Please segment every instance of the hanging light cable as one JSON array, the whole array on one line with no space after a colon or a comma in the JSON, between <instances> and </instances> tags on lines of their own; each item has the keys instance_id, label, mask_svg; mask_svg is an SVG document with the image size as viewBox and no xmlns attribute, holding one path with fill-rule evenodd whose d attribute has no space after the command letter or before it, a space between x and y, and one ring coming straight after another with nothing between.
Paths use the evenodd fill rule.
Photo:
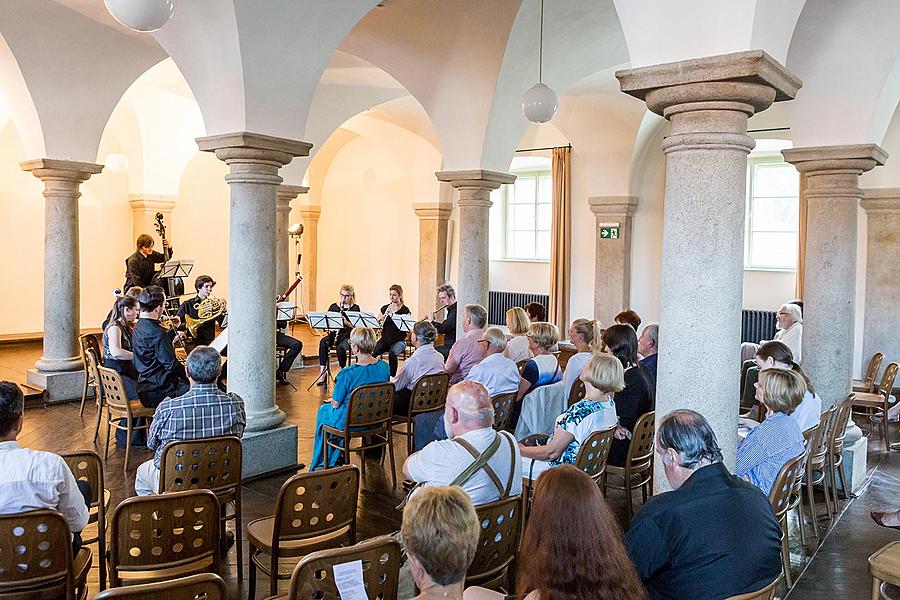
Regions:
<instances>
[{"instance_id":1,"label":"hanging light cable","mask_svg":"<svg viewBox=\"0 0 900 600\"><path fill-rule=\"evenodd\" d=\"M558 99L553 90L543 83L542 76L543 32L544 8L544 0L541 0L539 40L539 82L526 91L522 99L522 110L524 115L530 122L538 124L549 122L556 114L558 107Z\"/></svg>"}]
</instances>

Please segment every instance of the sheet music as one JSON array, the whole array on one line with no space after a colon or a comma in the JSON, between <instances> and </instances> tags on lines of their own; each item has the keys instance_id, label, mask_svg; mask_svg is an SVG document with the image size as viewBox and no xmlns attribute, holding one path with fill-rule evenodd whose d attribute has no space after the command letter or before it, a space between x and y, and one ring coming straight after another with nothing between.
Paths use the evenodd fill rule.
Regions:
<instances>
[{"instance_id":1,"label":"sheet music","mask_svg":"<svg viewBox=\"0 0 900 600\"><path fill-rule=\"evenodd\" d=\"M221 331L216 337L208 346L214 348L221 354L227 345L228 329L226 328Z\"/></svg>"},{"instance_id":2,"label":"sheet music","mask_svg":"<svg viewBox=\"0 0 900 600\"><path fill-rule=\"evenodd\" d=\"M402 315L394 314L390 316L392 320L400 331L406 332L411 331L415 323L415 319L408 315Z\"/></svg>"},{"instance_id":3,"label":"sheet music","mask_svg":"<svg viewBox=\"0 0 900 600\"><path fill-rule=\"evenodd\" d=\"M276 321L289 321L294 319L296 305L292 302L285 301L276 303Z\"/></svg>"},{"instance_id":4,"label":"sheet music","mask_svg":"<svg viewBox=\"0 0 900 600\"><path fill-rule=\"evenodd\" d=\"M347 563L335 564L333 568L335 583L341 600L368 600L363 579L362 560L358 560Z\"/></svg>"},{"instance_id":5,"label":"sheet music","mask_svg":"<svg viewBox=\"0 0 900 600\"><path fill-rule=\"evenodd\" d=\"M374 329L381 329L381 325L378 321L377 317L372 313L357 311L344 311L348 319L354 327L368 327Z\"/></svg>"},{"instance_id":6,"label":"sheet music","mask_svg":"<svg viewBox=\"0 0 900 600\"><path fill-rule=\"evenodd\" d=\"M341 313L337 312L327 311L323 312L319 311L310 311L308 315L310 326L316 329L333 330L339 330L343 328L343 321Z\"/></svg>"}]
</instances>

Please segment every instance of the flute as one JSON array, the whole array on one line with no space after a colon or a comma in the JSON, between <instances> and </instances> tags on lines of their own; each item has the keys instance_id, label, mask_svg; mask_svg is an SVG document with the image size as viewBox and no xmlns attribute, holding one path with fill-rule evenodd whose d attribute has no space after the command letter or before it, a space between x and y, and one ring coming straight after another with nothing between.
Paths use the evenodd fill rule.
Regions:
<instances>
[{"instance_id":1,"label":"flute","mask_svg":"<svg viewBox=\"0 0 900 600\"><path fill-rule=\"evenodd\" d=\"M446 305L442 305L430 313L427 314L425 318L430 317L432 318L436 316L436 314L440 312L441 310L448 309L456 304L456 300L450 304Z\"/></svg>"}]
</instances>

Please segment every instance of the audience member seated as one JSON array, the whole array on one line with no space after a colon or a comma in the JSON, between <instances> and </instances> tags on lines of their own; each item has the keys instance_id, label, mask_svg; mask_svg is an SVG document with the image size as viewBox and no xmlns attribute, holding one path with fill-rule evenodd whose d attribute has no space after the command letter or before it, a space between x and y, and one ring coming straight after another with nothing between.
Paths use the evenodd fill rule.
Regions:
<instances>
[{"instance_id":1,"label":"audience member seated","mask_svg":"<svg viewBox=\"0 0 900 600\"><path fill-rule=\"evenodd\" d=\"M118 299L114 308L114 312L103 333L103 366L114 370L121 374L129 399L138 399L137 384L138 373L135 368L131 348L131 332L139 313L139 303L134 297L125 296Z\"/></svg>"},{"instance_id":2,"label":"audience member seated","mask_svg":"<svg viewBox=\"0 0 900 600\"><path fill-rule=\"evenodd\" d=\"M545 445L533 446L520 445L523 476L533 479L548 469L563 464L574 464L582 443L594 432L614 428L617 422L615 405L613 401L613 395L625 387L624 375L621 363L610 354L593 354L580 373L580 379L585 383L586 397L573 405L557 418L555 430Z\"/></svg>"},{"instance_id":3,"label":"audience member seated","mask_svg":"<svg viewBox=\"0 0 900 600\"><path fill-rule=\"evenodd\" d=\"M772 340L762 340L759 345L747 342L741 344L741 357L742 363L752 359L757 348L768 341L780 341L789 347L794 358L798 363L802 361L802 304L797 301L793 301L781 305L777 313L777 330Z\"/></svg>"},{"instance_id":4,"label":"audience member seated","mask_svg":"<svg viewBox=\"0 0 900 600\"><path fill-rule=\"evenodd\" d=\"M730 474L722 463L722 454L714 433L704 417L691 410L676 410L663 417L658 426L656 445L666 477L674 491L652 496L636 515L625 538L625 545L651 600L675 599L716 600L759 590L772 582L781 572L781 532L767 497L753 486Z\"/></svg>"},{"instance_id":5,"label":"audience member seated","mask_svg":"<svg viewBox=\"0 0 900 600\"><path fill-rule=\"evenodd\" d=\"M76 553L81 545L80 533L89 522L88 505L90 490L86 482L78 483L63 458L53 453L22 448L16 440L22 430L24 418L24 398L22 392L16 384L8 381L0 381L0 514L11 514L40 509L58 510L66 521L73 536L73 549Z\"/></svg>"},{"instance_id":6,"label":"audience member seated","mask_svg":"<svg viewBox=\"0 0 900 600\"><path fill-rule=\"evenodd\" d=\"M341 370L336 377L332 397L319 407L316 420L313 453L309 470L313 471L318 469L336 467L341 457L341 452L332 449L329 453L329 462L326 466L323 444L324 436L322 429L322 425L343 429L346 425L348 400L355 389L365 384L385 383L390 381L390 369L388 364L372 355L377 344L373 329L362 327L356 327L350 332L351 351L357 356L357 362Z\"/></svg>"},{"instance_id":7,"label":"audience member seated","mask_svg":"<svg viewBox=\"0 0 900 600\"><path fill-rule=\"evenodd\" d=\"M619 422L611 448L608 463L617 466L624 466L626 460L632 432L637 422L643 414L653 410L655 405L655 388L651 374L639 361L637 355L637 335L631 325L616 324L606 329L602 335L603 349L617 358L623 365L625 388L616 393L614 399Z\"/></svg>"},{"instance_id":8,"label":"audience member seated","mask_svg":"<svg viewBox=\"0 0 900 600\"><path fill-rule=\"evenodd\" d=\"M518 367L513 361L505 357L503 353L507 346L507 340L501 329L497 327L490 327L485 329L479 341L485 357L470 370L466 380L476 381L484 385L492 397L502 394L517 391L520 381Z\"/></svg>"},{"instance_id":9,"label":"audience member seated","mask_svg":"<svg viewBox=\"0 0 900 600\"><path fill-rule=\"evenodd\" d=\"M656 388L657 372L658 334L659 327L657 323L652 323L645 326L638 341L638 354L640 358L640 363L645 367L652 377L654 385L654 389Z\"/></svg>"},{"instance_id":10,"label":"audience member seated","mask_svg":"<svg viewBox=\"0 0 900 600\"><path fill-rule=\"evenodd\" d=\"M137 389L140 401L145 406L155 409L164 399L184 395L189 387L182 365L176 358L174 343L181 335L176 329L179 319L174 319L173 326L167 329L161 325L160 321L166 297L163 289L158 286L149 286L141 292L138 299L141 311L140 316L133 330L131 339L134 364L138 374Z\"/></svg>"},{"instance_id":11,"label":"audience member seated","mask_svg":"<svg viewBox=\"0 0 900 600\"><path fill-rule=\"evenodd\" d=\"M566 364L562 379L564 398L568 401L569 393L573 384L579 377L585 365L590 361L592 352L600 352L602 331L600 321L585 319L577 319L571 323L568 333L569 339L575 347L577 353L571 356Z\"/></svg>"},{"instance_id":12,"label":"audience member seated","mask_svg":"<svg viewBox=\"0 0 900 600\"><path fill-rule=\"evenodd\" d=\"M187 356L186 367L190 390L182 396L166 399L157 408L148 434L147 447L155 452L153 459L147 461L138 466L135 482L135 490L139 497L158 493L159 487L160 462L165 445L169 442L230 435L242 437L246 422L244 403L241 397L234 393L223 393L216 385L221 369L221 357L215 349L207 346L198 346Z\"/></svg>"},{"instance_id":13,"label":"audience member seated","mask_svg":"<svg viewBox=\"0 0 900 600\"><path fill-rule=\"evenodd\" d=\"M128 288L124 295L120 296L117 293L117 298L114 302L110 310L101 325L101 330L105 331L110 322L115 318L116 308L118 301L121 297L130 297L136 300L144 289L139 286L133 286ZM114 290L114 293L120 292L120 290Z\"/></svg>"},{"instance_id":14,"label":"audience member seated","mask_svg":"<svg viewBox=\"0 0 900 600\"><path fill-rule=\"evenodd\" d=\"M400 535L414 580L420 592L413 600L424 600L438 598L462 598L465 576L476 553L481 527L472 502L468 495L458 487L442 486L423 489L413 496L404 508Z\"/></svg>"},{"instance_id":15,"label":"audience member seated","mask_svg":"<svg viewBox=\"0 0 900 600\"><path fill-rule=\"evenodd\" d=\"M800 426L790 415L802 400L807 390L803 377L794 371L775 368L771 368L761 372L759 381L756 385L756 398L766 409L766 419L750 431L745 439L738 445L735 466L735 473L759 488L768 495L781 469L785 463L804 452L804 440Z\"/></svg>"},{"instance_id":16,"label":"audience member seated","mask_svg":"<svg viewBox=\"0 0 900 600\"><path fill-rule=\"evenodd\" d=\"M559 334L555 325L545 322L532 322L528 336L529 348L534 356L523 366L517 398L517 404L532 389L560 381L562 376L557 357L550 350L559 340Z\"/></svg>"},{"instance_id":17,"label":"audience member seated","mask_svg":"<svg viewBox=\"0 0 900 600\"><path fill-rule=\"evenodd\" d=\"M517 307L509 309L506 313L506 324L511 336L507 343L504 355L515 363L531 358L527 336L530 325L530 321L527 314L523 308Z\"/></svg>"},{"instance_id":18,"label":"audience member seated","mask_svg":"<svg viewBox=\"0 0 900 600\"><path fill-rule=\"evenodd\" d=\"M531 323L547 321L547 315L546 308L541 303L535 302L529 302L524 308L525 311Z\"/></svg>"},{"instance_id":19,"label":"audience member seated","mask_svg":"<svg viewBox=\"0 0 900 600\"><path fill-rule=\"evenodd\" d=\"M483 385L474 381L464 381L451 387L448 393L444 418L445 428L451 439L434 441L421 450L408 457L403 466L404 477L428 486L455 485L462 487L476 505L487 503L513 495L521 495L522 485L521 463L517 443L508 432L497 432L492 428L494 412L489 393ZM467 476L466 470L477 462L484 462L483 466Z\"/></svg>"},{"instance_id":20,"label":"audience member seated","mask_svg":"<svg viewBox=\"0 0 900 600\"><path fill-rule=\"evenodd\" d=\"M576 599L581 600L644 600L646 594L622 542L622 534L617 521L607 506L596 483L586 474L572 466L562 466L544 473L537 481L534 497L519 555L516 596L507 596L478 587L469 588L464 595L465 600L502 600L509 598L532 600Z\"/></svg>"},{"instance_id":21,"label":"audience member seated","mask_svg":"<svg viewBox=\"0 0 900 600\"><path fill-rule=\"evenodd\" d=\"M413 388L422 376L444 372L444 357L433 347L437 336L436 328L430 323L426 321L417 321L412 330L412 342L416 349L410 357L405 361L395 377L390 378L396 389L394 404L394 413L407 416Z\"/></svg>"},{"instance_id":22,"label":"audience member seated","mask_svg":"<svg viewBox=\"0 0 900 600\"><path fill-rule=\"evenodd\" d=\"M631 326L636 333L638 330L642 321L637 312L636 312L630 308L617 314L614 318L614 322L617 324L626 324Z\"/></svg>"},{"instance_id":23,"label":"audience member seated","mask_svg":"<svg viewBox=\"0 0 900 600\"><path fill-rule=\"evenodd\" d=\"M790 370L798 374L804 381L806 385L806 391L800 403L790 415L797 422L802 432L818 424L821 416L822 408L821 398L817 395L811 381L799 365L793 359L790 349L783 342L773 341L762 345L757 352L755 361L760 372L774 368ZM756 426L752 422L748 422L751 427Z\"/></svg>"},{"instance_id":24,"label":"audience member seated","mask_svg":"<svg viewBox=\"0 0 900 600\"><path fill-rule=\"evenodd\" d=\"M483 357L482 349L479 344L484 328L487 323L487 313L483 306L475 304L465 305L464 312L463 329L464 335L453 344L445 364L445 369L450 375L450 383L454 384L466 378L471 367L480 362Z\"/></svg>"}]
</instances>

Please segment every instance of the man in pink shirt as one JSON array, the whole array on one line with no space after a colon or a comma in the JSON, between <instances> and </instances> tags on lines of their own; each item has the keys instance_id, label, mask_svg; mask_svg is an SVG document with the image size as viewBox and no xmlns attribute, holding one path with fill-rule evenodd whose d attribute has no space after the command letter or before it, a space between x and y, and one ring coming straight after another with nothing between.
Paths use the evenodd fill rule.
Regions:
<instances>
[{"instance_id":1,"label":"man in pink shirt","mask_svg":"<svg viewBox=\"0 0 900 600\"><path fill-rule=\"evenodd\" d=\"M464 379L468 374L469 370L483 359L484 354L479 342L483 334L483 330L487 323L487 312L484 307L477 304L470 304L465 306L464 311L463 330L464 334L452 347L445 365L445 369L450 375L450 383L453 384Z\"/></svg>"}]
</instances>

